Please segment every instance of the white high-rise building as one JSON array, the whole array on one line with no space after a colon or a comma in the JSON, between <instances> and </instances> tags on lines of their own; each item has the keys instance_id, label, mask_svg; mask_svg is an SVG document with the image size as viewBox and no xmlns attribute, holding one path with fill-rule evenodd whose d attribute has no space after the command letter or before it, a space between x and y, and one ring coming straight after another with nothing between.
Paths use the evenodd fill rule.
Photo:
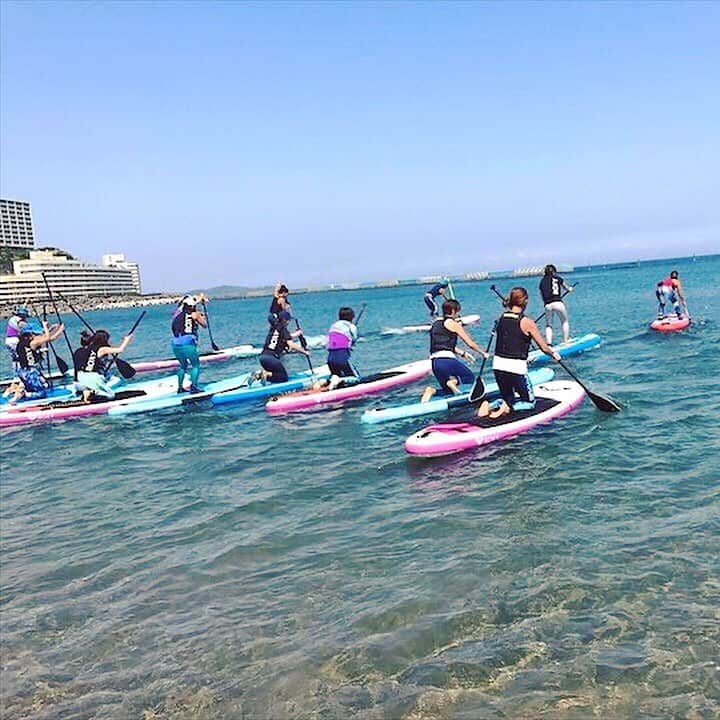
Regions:
<instances>
[{"instance_id":1,"label":"white high-rise building","mask_svg":"<svg viewBox=\"0 0 720 720\"><path fill-rule=\"evenodd\" d=\"M31 249L35 247L35 240L31 207L29 202L5 199L0 199L0 247L7 247L21 249Z\"/></svg>"},{"instance_id":2,"label":"white high-rise building","mask_svg":"<svg viewBox=\"0 0 720 720\"><path fill-rule=\"evenodd\" d=\"M134 292L141 295L141 284L139 264L134 262L127 261L124 254L118 253L106 254L102 256L102 265L105 267L117 267L126 269L130 271L132 275L135 288Z\"/></svg>"},{"instance_id":3,"label":"white high-rise building","mask_svg":"<svg viewBox=\"0 0 720 720\"><path fill-rule=\"evenodd\" d=\"M50 250L30 251L30 259L13 261L14 275L0 275L0 304L20 303L30 299L48 299L48 293L43 278L44 274L52 291L58 291L68 297L133 295L138 293L139 273L135 277L131 269L115 265L103 266L82 262Z\"/></svg>"}]
</instances>

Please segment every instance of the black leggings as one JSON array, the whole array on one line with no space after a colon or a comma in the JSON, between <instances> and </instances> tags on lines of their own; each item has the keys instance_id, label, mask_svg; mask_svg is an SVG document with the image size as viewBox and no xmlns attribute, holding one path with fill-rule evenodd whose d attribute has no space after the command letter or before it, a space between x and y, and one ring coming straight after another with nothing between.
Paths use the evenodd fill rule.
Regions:
<instances>
[{"instance_id":1,"label":"black leggings","mask_svg":"<svg viewBox=\"0 0 720 720\"><path fill-rule=\"evenodd\" d=\"M259 357L259 361L263 369L271 373L270 377L268 379L270 383L280 383L288 381L288 375L286 370L280 359L270 354L261 354Z\"/></svg>"}]
</instances>

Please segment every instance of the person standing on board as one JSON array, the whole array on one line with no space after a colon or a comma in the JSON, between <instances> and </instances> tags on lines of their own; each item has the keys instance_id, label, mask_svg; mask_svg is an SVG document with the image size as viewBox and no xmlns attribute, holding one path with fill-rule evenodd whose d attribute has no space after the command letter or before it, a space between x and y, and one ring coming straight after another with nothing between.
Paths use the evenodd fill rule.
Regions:
<instances>
[{"instance_id":1,"label":"person standing on board","mask_svg":"<svg viewBox=\"0 0 720 720\"><path fill-rule=\"evenodd\" d=\"M115 392L108 383L110 373L114 360L114 356L124 352L132 338L132 334L125 336L120 344L114 347L110 345L110 336L106 330L100 329L92 333L85 331L81 334L81 347L76 350L73 355L74 367L77 373L76 387L82 391L84 402L89 402L94 395L110 399L114 398Z\"/></svg>"},{"instance_id":2,"label":"person standing on board","mask_svg":"<svg viewBox=\"0 0 720 720\"><path fill-rule=\"evenodd\" d=\"M657 283L656 288L656 296L658 300L658 318L661 319L665 317L665 306L668 299L671 303L679 319L682 315L680 304L678 300L682 301L682 305L687 314L686 299L683 292L682 285L679 279L679 274L677 270L672 270L670 275Z\"/></svg>"},{"instance_id":3,"label":"person standing on board","mask_svg":"<svg viewBox=\"0 0 720 720\"><path fill-rule=\"evenodd\" d=\"M198 382L200 371L200 363L197 346L198 342L198 326L207 327L207 320L204 312L198 309L198 305L207 301L207 297L202 292L199 296L186 295L173 314L171 325L172 335L171 343L173 352L179 364L177 372L178 384L177 393L184 393L183 382L185 374L189 370L191 383L188 392L199 392Z\"/></svg>"},{"instance_id":4,"label":"person standing on board","mask_svg":"<svg viewBox=\"0 0 720 720\"><path fill-rule=\"evenodd\" d=\"M477 413L481 417L497 418L515 411L534 409L535 400L531 381L528 376L527 359L531 340L534 340L540 349L556 361L560 360L560 355L546 343L534 321L524 315L528 302L528 294L524 287L514 287L504 303L507 309L497 322L495 351L493 359L493 371L502 399L490 405L488 401L482 401Z\"/></svg>"},{"instance_id":5,"label":"person standing on board","mask_svg":"<svg viewBox=\"0 0 720 720\"><path fill-rule=\"evenodd\" d=\"M268 317L268 321L271 326L277 321L278 315L281 311L285 311L291 314L291 306L288 300L289 290L283 283L278 283L274 289Z\"/></svg>"},{"instance_id":6,"label":"person standing on board","mask_svg":"<svg viewBox=\"0 0 720 720\"><path fill-rule=\"evenodd\" d=\"M448 299L446 292L449 285L449 281L443 281L432 286L424 295L424 301L429 311L432 318L435 318L438 314L438 310L436 300L437 296L442 296L444 300Z\"/></svg>"},{"instance_id":7,"label":"person standing on board","mask_svg":"<svg viewBox=\"0 0 720 720\"><path fill-rule=\"evenodd\" d=\"M45 398L49 385L41 371L41 365L42 359L41 348L61 335L64 329L63 323L49 327L46 322L42 322L42 330L33 322L24 322L21 328L16 350L18 361L18 375L23 385L22 393L15 393L14 401L21 396L30 399Z\"/></svg>"},{"instance_id":8,"label":"person standing on board","mask_svg":"<svg viewBox=\"0 0 720 720\"><path fill-rule=\"evenodd\" d=\"M303 334L299 328L292 332L286 327L292 316L285 310L280 310L277 315L277 320L272 324L261 353L258 359L263 370L262 374L263 378L271 383L280 383L288 381L288 374L280 358L285 353L290 349L309 357L310 353L298 343L294 342L292 338Z\"/></svg>"},{"instance_id":9,"label":"person standing on board","mask_svg":"<svg viewBox=\"0 0 720 720\"><path fill-rule=\"evenodd\" d=\"M17 372L18 366L18 360L16 352L16 348L20 337L22 326L28 321L29 311L23 307L18 307L13 314L8 320L5 338L5 346L11 357L13 365L13 370Z\"/></svg>"},{"instance_id":10,"label":"person standing on board","mask_svg":"<svg viewBox=\"0 0 720 720\"><path fill-rule=\"evenodd\" d=\"M572 292L573 288L565 283L562 277L558 276L556 266L549 264L544 267L544 275L539 286L545 310L545 337L548 344L552 344L553 334L553 329L552 325L553 315L557 315L560 320L563 334L563 342L567 343L570 338L570 331L568 315L562 296L562 291Z\"/></svg>"},{"instance_id":11,"label":"person standing on board","mask_svg":"<svg viewBox=\"0 0 720 720\"><path fill-rule=\"evenodd\" d=\"M434 320L430 330L430 355L433 373L441 388L443 395L459 394L459 385L464 384L468 385L473 383L475 379L474 372L459 360L458 356L463 357L470 362L474 362L474 357L469 353L457 347L458 337L468 346L485 357L489 356L475 342L457 319L461 309L461 305L457 300L449 299L442 303L443 317ZM436 392L436 388L427 385L420 402L427 402Z\"/></svg>"}]
</instances>

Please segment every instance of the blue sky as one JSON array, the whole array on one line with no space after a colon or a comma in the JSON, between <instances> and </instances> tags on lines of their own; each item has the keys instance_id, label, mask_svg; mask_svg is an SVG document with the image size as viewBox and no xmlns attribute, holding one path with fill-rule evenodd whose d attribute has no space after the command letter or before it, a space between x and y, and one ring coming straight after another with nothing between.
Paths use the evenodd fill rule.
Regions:
<instances>
[{"instance_id":1,"label":"blue sky","mask_svg":"<svg viewBox=\"0 0 720 720\"><path fill-rule=\"evenodd\" d=\"M720 251L720 42L720 2L463 3L3 2L1 9L0 182L2 196L32 201L39 244L62 246L83 259L98 260L104 252L123 252L140 263L146 291L227 284L260 285L284 279L290 286L499 269L549 262L578 264Z\"/></svg>"}]
</instances>

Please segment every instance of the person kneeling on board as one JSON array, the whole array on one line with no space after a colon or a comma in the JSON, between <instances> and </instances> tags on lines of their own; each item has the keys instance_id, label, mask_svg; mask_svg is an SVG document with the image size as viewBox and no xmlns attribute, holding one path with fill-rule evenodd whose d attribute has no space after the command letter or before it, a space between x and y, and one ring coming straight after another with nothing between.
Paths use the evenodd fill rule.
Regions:
<instances>
[{"instance_id":1,"label":"person kneeling on board","mask_svg":"<svg viewBox=\"0 0 720 720\"><path fill-rule=\"evenodd\" d=\"M282 383L288 381L288 373L280 359L282 355L290 349L309 357L310 353L291 338L300 336L302 332L300 328L291 332L287 326L291 318L290 313L281 309L277 314L277 318L271 326L260 355L258 359L263 370L258 372L256 379L260 379L260 376L271 383Z\"/></svg>"},{"instance_id":2,"label":"person kneeling on board","mask_svg":"<svg viewBox=\"0 0 720 720\"><path fill-rule=\"evenodd\" d=\"M42 329L34 322L28 321L21 326L19 338L15 350L17 356L18 366L17 375L22 385L13 384L13 395L9 402L12 404L22 398L34 399L45 398L50 385L41 372L42 355L41 350L43 346L53 341L62 334L64 327L62 323L49 328L46 322L42 322Z\"/></svg>"},{"instance_id":3,"label":"person kneeling on board","mask_svg":"<svg viewBox=\"0 0 720 720\"><path fill-rule=\"evenodd\" d=\"M560 360L560 355L547 344L534 321L524 315L528 302L528 294L524 287L514 287L504 303L508 310L503 313L497 323L495 351L493 359L493 369L496 382L502 398L491 405L488 401L483 401L477 411L479 417L497 418L515 411L530 410L536 405L531 381L528 376L527 361L531 339L535 342L542 351L556 361Z\"/></svg>"},{"instance_id":4,"label":"person kneeling on board","mask_svg":"<svg viewBox=\"0 0 720 720\"><path fill-rule=\"evenodd\" d=\"M312 388L317 390L324 389L334 390L342 385L348 385L359 380L359 374L350 362L351 349L358 337L357 327L353 322L355 315L353 308L345 306L339 309L337 321L332 324L328 331L326 342L328 353L327 362L331 375L330 379L316 382Z\"/></svg>"},{"instance_id":5,"label":"person kneeling on board","mask_svg":"<svg viewBox=\"0 0 720 720\"><path fill-rule=\"evenodd\" d=\"M456 357L462 357L470 362L474 362L474 357L469 353L456 347L459 338L469 347L487 358L487 354L475 342L457 319L461 309L460 303L456 299L445 300L442 305L443 317L434 320L430 330L430 355L433 373L441 388L444 395L459 394L459 384L472 384L475 379L474 373ZM427 402L436 392L435 388L427 385L420 402Z\"/></svg>"},{"instance_id":6,"label":"person kneeling on board","mask_svg":"<svg viewBox=\"0 0 720 720\"><path fill-rule=\"evenodd\" d=\"M101 329L91 333L84 330L81 334L81 347L76 350L73 355L74 366L77 373L76 388L81 391L85 402L90 402L93 396L99 396L110 399L114 398L115 392L109 382L114 361L114 356L124 352L133 335L126 335L118 346L111 346L109 333L105 330Z\"/></svg>"}]
</instances>

